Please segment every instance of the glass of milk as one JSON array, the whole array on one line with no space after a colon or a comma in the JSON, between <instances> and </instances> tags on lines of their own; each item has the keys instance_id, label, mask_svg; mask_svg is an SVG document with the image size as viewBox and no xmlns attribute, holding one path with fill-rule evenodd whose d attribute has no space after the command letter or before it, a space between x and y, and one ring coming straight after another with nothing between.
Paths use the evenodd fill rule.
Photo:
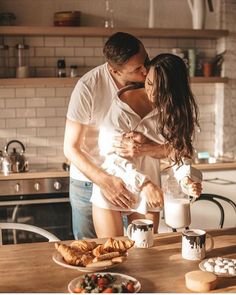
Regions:
<instances>
[{"instance_id":1,"label":"glass of milk","mask_svg":"<svg viewBox=\"0 0 236 295\"><path fill-rule=\"evenodd\" d=\"M176 198L175 196L165 192L164 197L164 205L165 223L172 228L176 229L179 228L183 228L187 227L191 224L190 203L189 199L182 197L184 198Z\"/></svg>"},{"instance_id":2,"label":"glass of milk","mask_svg":"<svg viewBox=\"0 0 236 295\"><path fill-rule=\"evenodd\" d=\"M167 182L164 191L164 207L165 223L172 228L176 229L179 228L183 228L188 227L191 223L190 205L190 201L188 197L182 191L180 187L175 178L170 176L167 180Z\"/></svg>"}]
</instances>

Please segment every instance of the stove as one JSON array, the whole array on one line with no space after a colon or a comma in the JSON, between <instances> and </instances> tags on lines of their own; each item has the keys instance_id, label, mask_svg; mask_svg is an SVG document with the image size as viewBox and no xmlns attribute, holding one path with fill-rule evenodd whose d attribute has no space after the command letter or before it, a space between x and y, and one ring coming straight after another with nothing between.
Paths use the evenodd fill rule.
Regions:
<instances>
[{"instance_id":1,"label":"stove","mask_svg":"<svg viewBox=\"0 0 236 295\"><path fill-rule=\"evenodd\" d=\"M6 196L27 195L36 194L34 195L46 194L69 193L69 178L68 173L65 173L62 167L55 166L51 167L42 165L32 165L32 166L29 172L19 173L13 173L8 177L2 177L0 181L1 185L0 196Z\"/></svg>"},{"instance_id":2,"label":"stove","mask_svg":"<svg viewBox=\"0 0 236 295\"><path fill-rule=\"evenodd\" d=\"M69 177L47 177L43 178L23 179L18 179L10 180L12 179L5 180L1 180L0 185L1 183L0 197L5 196L27 195L31 195L33 194L38 195L43 194L47 194L68 193L69 191Z\"/></svg>"},{"instance_id":3,"label":"stove","mask_svg":"<svg viewBox=\"0 0 236 295\"><path fill-rule=\"evenodd\" d=\"M64 171L62 166L46 167L43 165L31 165L29 172L19 173L13 173L10 175L1 177L0 184L1 188L0 193L0 222L17 222L31 224L45 229L53 233L61 240L73 239L71 223L71 209L69 201L69 177L68 172ZM16 238L16 235L8 234L5 238L5 243L33 242L37 242L41 241L39 237L30 238L26 236ZM27 231L24 235L28 235Z\"/></svg>"}]
</instances>

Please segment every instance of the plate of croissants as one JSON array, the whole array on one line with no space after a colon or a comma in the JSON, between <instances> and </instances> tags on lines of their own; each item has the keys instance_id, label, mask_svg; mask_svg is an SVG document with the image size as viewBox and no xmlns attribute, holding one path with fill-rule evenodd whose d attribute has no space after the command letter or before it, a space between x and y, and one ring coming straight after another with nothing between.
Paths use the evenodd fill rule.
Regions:
<instances>
[{"instance_id":1,"label":"plate of croissants","mask_svg":"<svg viewBox=\"0 0 236 295\"><path fill-rule=\"evenodd\" d=\"M127 251L134 245L134 241L130 240L118 240L110 238L102 244L98 244L94 241L80 240L73 241L68 245L63 243L57 242L55 243L55 247L57 251L53 253L53 257L54 262L64 267L75 269L79 271L87 272L91 272L104 270L112 268L126 261L127 259Z\"/></svg>"}]
</instances>

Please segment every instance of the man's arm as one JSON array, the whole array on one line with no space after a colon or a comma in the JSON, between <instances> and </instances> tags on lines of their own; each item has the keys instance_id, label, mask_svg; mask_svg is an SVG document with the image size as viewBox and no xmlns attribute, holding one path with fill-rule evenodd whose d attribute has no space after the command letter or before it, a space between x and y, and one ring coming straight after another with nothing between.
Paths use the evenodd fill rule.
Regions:
<instances>
[{"instance_id":1,"label":"man's arm","mask_svg":"<svg viewBox=\"0 0 236 295\"><path fill-rule=\"evenodd\" d=\"M71 120L67 119L66 124L64 142L64 153L67 159L68 159L85 175L93 182L99 186L103 192L104 196L111 202L115 205L120 206L124 208L130 208L132 200L134 203L134 196L125 187L125 185L121 179L111 175L107 173L102 169L95 164L81 148L86 133L90 127Z\"/></svg>"},{"instance_id":2,"label":"man's arm","mask_svg":"<svg viewBox=\"0 0 236 295\"><path fill-rule=\"evenodd\" d=\"M167 144L159 144L152 141L139 132L129 132L131 133L127 133L122 136L118 136L115 138L113 148L114 148L114 152L123 157L130 158L128 157L133 158L143 156L150 156L154 158L160 159L165 158L168 156L169 152L169 145Z\"/></svg>"}]
</instances>

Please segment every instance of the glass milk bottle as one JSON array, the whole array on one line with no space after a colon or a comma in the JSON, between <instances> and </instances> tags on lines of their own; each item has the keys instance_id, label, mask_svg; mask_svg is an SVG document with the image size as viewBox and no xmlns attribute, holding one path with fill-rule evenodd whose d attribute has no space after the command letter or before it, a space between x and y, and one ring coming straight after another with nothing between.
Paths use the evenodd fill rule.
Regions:
<instances>
[{"instance_id":1,"label":"glass milk bottle","mask_svg":"<svg viewBox=\"0 0 236 295\"><path fill-rule=\"evenodd\" d=\"M168 175L168 176L163 188L164 192L164 207L165 223L170 227L174 229L183 228L187 227L189 226L191 222L190 205L190 201L187 196L183 193L180 186L177 181L173 175Z\"/></svg>"}]
</instances>

